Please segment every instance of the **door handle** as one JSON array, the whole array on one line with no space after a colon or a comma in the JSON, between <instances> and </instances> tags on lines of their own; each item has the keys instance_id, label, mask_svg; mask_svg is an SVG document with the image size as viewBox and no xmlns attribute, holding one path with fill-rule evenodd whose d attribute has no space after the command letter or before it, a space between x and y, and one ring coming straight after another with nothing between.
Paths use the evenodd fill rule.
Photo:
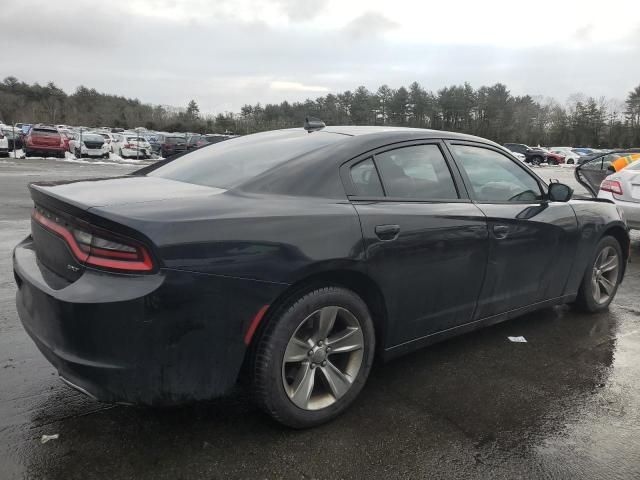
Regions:
<instances>
[{"instance_id":1,"label":"door handle","mask_svg":"<svg viewBox=\"0 0 640 480\"><path fill-rule=\"evenodd\" d=\"M377 225L374 230L376 234L379 239L384 241L395 240L400 232L400 225L395 225L390 224L388 225Z\"/></svg>"},{"instance_id":2,"label":"door handle","mask_svg":"<svg viewBox=\"0 0 640 480\"><path fill-rule=\"evenodd\" d=\"M507 238L510 231L509 227L505 225L494 225L492 229L493 231L494 237L497 239L503 239Z\"/></svg>"}]
</instances>

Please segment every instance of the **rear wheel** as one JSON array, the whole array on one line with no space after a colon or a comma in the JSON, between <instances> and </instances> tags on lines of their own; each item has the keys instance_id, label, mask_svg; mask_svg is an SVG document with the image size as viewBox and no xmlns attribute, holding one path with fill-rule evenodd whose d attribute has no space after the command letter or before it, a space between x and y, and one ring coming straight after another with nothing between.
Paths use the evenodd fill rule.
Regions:
<instances>
[{"instance_id":1,"label":"rear wheel","mask_svg":"<svg viewBox=\"0 0 640 480\"><path fill-rule=\"evenodd\" d=\"M373 324L366 304L352 291L337 287L326 287L313 290L288 302L276 311L270 320L256 348L253 364L253 387L256 400L260 407L281 423L296 428L306 428L326 422L343 412L354 400L364 385L373 362L375 343Z\"/></svg>"},{"instance_id":2,"label":"rear wheel","mask_svg":"<svg viewBox=\"0 0 640 480\"><path fill-rule=\"evenodd\" d=\"M119 150L119 155L121 158L125 158L123 154L121 147Z\"/></svg>"},{"instance_id":3,"label":"rear wheel","mask_svg":"<svg viewBox=\"0 0 640 480\"><path fill-rule=\"evenodd\" d=\"M599 312L607 309L615 296L620 282L623 270L623 256L621 247L617 240L610 236L605 236L598 244L595 255L584 276L575 304L581 310L589 312Z\"/></svg>"},{"instance_id":4,"label":"rear wheel","mask_svg":"<svg viewBox=\"0 0 640 480\"><path fill-rule=\"evenodd\" d=\"M538 156L534 156L531 160L532 165L539 166L542 162L543 161L542 157Z\"/></svg>"}]
</instances>

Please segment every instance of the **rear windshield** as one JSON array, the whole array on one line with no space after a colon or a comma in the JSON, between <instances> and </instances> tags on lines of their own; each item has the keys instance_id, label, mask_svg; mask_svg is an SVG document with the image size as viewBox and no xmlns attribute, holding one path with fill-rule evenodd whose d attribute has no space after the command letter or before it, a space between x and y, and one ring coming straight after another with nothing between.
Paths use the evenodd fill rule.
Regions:
<instances>
[{"instance_id":1,"label":"rear windshield","mask_svg":"<svg viewBox=\"0 0 640 480\"><path fill-rule=\"evenodd\" d=\"M139 137L126 137L126 140L130 142L143 142L147 141L143 138Z\"/></svg>"},{"instance_id":2,"label":"rear windshield","mask_svg":"<svg viewBox=\"0 0 640 480\"><path fill-rule=\"evenodd\" d=\"M165 142L171 144L184 143L185 141L185 139L181 137L166 137L165 140Z\"/></svg>"},{"instance_id":3,"label":"rear windshield","mask_svg":"<svg viewBox=\"0 0 640 480\"><path fill-rule=\"evenodd\" d=\"M97 142L102 142L105 140L104 139L101 135L97 134L86 134L86 133L82 135L82 140L84 141Z\"/></svg>"},{"instance_id":4,"label":"rear windshield","mask_svg":"<svg viewBox=\"0 0 640 480\"><path fill-rule=\"evenodd\" d=\"M149 175L200 185L223 188L229 188L242 183L272 168L281 163L330 144L343 140L345 136L321 132L309 134L302 129L275 131L235 138L196 150L153 171Z\"/></svg>"},{"instance_id":5,"label":"rear windshield","mask_svg":"<svg viewBox=\"0 0 640 480\"><path fill-rule=\"evenodd\" d=\"M40 136L59 136L59 132L54 130L48 129L33 128L32 130L32 134L36 134Z\"/></svg>"}]
</instances>

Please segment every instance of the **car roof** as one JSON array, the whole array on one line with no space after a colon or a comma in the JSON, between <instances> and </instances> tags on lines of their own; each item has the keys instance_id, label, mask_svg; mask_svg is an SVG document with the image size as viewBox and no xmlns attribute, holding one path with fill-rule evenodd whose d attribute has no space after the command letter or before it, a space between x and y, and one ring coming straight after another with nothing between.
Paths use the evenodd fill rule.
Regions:
<instances>
[{"instance_id":1,"label":"car roof","mask_svg":"<svg viewBox=\"0 0 640 480\"><path fill-rule=\"evenodd\" d=\"M488 142L486 139L471 135L454 132L428 129L405 127L379 126L328 126L317 131L328 133L332 133L350 136L361 136L365 135L386 136L392 137L397 135L408 136L415 136L415 138L442 138L463 140ZM291 129L295 131L300 129Z\"/></svg>"}]
</instances>

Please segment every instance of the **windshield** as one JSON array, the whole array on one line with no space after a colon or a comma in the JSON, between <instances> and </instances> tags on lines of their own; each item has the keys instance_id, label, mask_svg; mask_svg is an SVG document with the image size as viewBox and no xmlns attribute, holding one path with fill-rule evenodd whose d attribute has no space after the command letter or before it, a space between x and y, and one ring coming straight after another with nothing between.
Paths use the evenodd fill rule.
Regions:
<instances>
[{"instance_id":1,"label":"windshield","mask_svg":"<svg viewBox=\"0 0 640 480\"><path fill-rule=\"evenodd\" d=\"M104 139L101 135L97 134L86 134L86 133L82 135L82 139L84 143L84 141L97 142L102 142L105 140Z\"/></svg>"},{"instance_id":2,"label":"windshield","mask_svg":"<svg viewBox=\"0 0 640 480\"><path fill-rule=\"evenodd\" d=\"M281 163L345 138L341 135L319 132L310 134L303 130L296 130L275 131L235 138L196 150L153 171L149 175L195 184L223 188L230 188L246 181L272 168Z\"/></svg>"}]
</instances>

